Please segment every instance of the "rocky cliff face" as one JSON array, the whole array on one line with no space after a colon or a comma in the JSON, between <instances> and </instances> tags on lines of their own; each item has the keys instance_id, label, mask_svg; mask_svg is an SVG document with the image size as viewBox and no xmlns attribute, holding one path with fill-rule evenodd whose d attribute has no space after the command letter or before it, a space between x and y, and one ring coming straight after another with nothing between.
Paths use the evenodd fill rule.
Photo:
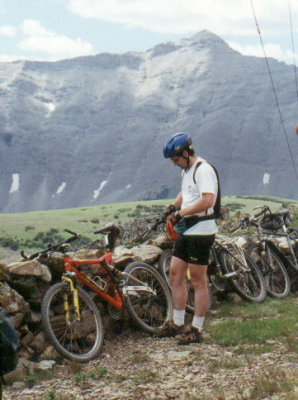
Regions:
<instances>
[{"instance_id":1,"label":"rocky cliff face","mask_svg":"<svg viewBox=\"0 0 298 400\"><path fill-rule=\"evenodd\" d=\"M191 132L196 152L217 166L221 177L223 194L260 194L294 198L298 195L297 182L264 59L243 56L233 50L220 38L205 30L192 37L173 43L163 43L143 53L103 54L51 63L31 62L0 63L0 212L14 212L71 207L125 201L173 197L179 189L179 174L162 155L162 146L170 135L178 131ZM297 120L297 101L292 67L270 59L270 65L290 145L294 155L298 153L297 139L294 130Z\"/></svg>"}]
</instances>

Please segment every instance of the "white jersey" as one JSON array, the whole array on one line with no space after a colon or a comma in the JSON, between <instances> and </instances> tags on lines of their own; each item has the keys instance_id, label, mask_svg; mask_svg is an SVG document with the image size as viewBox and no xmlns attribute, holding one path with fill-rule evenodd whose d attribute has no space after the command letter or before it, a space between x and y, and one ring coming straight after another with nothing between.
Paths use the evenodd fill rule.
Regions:
<instances>
[{"instance_id":1,"label":"white jersey","mask_svg":"<svg viewBox=\"0 0 298 400\"><path fill-rule=\"evenodd\" d=\"M183 171L182 176L182 201L181 210L192 205L202 197L202 193L214 193L214 204L216 200L218 188L217 176L212 166L203 159L197 157L197 159L188 171ZM217 233L218 229L215 220L212 219L199 222L184 232L184 235L209 235ZM205 211L193 215L202 216L213 214L213 207ZM193 176L198 161L202 163L197 169L195 175L196 184L194 181Z\"/></svg>"}]
</instances>

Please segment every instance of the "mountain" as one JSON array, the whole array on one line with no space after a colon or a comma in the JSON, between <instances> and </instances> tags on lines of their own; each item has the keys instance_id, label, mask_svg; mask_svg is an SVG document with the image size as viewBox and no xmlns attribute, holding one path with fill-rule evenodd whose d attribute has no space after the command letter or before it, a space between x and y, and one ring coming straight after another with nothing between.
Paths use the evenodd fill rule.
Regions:
<instances>
[{"instance_id":1,"label":"mountain","mask_svg":"<svg viewBox=\"0 0 298 400\"><path fill-rule=\"evenodd\" d=\"M23 61L0 64L0 213L93 205L114 202L174 197L180 188L180 171L162 157L163 144L173 133L181 131L191 133L196 153L216 165L220 175L223 195L247 194L270 195L298 199L298 185L264 58L244 56L233 50L219 37L207 31L203 31L191 37L174 42L162 43L145 52L130 52L122 54L105 53L56 62L35 62ZM297 103L293 67L269 58L270 67L292 153L297 157L298 149L295 127L297 120Z\"/></svg>"}]
</instances>

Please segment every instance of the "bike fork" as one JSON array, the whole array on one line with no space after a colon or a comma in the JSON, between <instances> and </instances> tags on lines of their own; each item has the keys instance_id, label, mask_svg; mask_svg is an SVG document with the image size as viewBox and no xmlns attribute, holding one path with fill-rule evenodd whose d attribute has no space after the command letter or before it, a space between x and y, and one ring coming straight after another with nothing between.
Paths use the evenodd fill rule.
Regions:
<instances>
[{"instance_id":1,"label":"bike fork","mask_svg":"<svg viewBox=\"0 0 298 400\"><path fill-rule=\"evenodd\" d=\"M75 314L76 321L80 321L80 315L79 304L78 291L75 285L75 280L73 279L74 277L71 273L67 273L69 274L63 276L63 282L65 282L69 285L70 291L72 294L73 306ZM69 294L65 293L63 295L63 300L64 308L66 323L69 324L70 322L69 306L68 295Z\"/></svg>"}]
</instances>

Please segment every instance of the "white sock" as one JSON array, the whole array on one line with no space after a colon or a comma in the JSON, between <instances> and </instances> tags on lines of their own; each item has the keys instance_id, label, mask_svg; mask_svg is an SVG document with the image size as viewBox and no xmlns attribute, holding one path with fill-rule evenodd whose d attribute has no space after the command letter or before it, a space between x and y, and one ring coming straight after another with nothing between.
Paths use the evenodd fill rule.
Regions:
<instances>
[{"instance_id":1,"label":"white sock","mask_svg":"<svg viewBox=\"0 0 298 400\"><path fill-rule=\"evenodd\" d=\"M195 316L193 317L192 326L198 329L200 333L203 329L203 325L205 317L201 317Z\"/></svg>"},{"instance_id":2,"label":"white sock","mask_svg":"<svg viewBox=\"0 0 298 400\"><path fill-rule=\"evenodd\" d=\"M178 310L174 309L173 312L173 320L175 324L175 325L180 326L184 325L184 322L185 310Z\"/></svg>"}]
</instances>

